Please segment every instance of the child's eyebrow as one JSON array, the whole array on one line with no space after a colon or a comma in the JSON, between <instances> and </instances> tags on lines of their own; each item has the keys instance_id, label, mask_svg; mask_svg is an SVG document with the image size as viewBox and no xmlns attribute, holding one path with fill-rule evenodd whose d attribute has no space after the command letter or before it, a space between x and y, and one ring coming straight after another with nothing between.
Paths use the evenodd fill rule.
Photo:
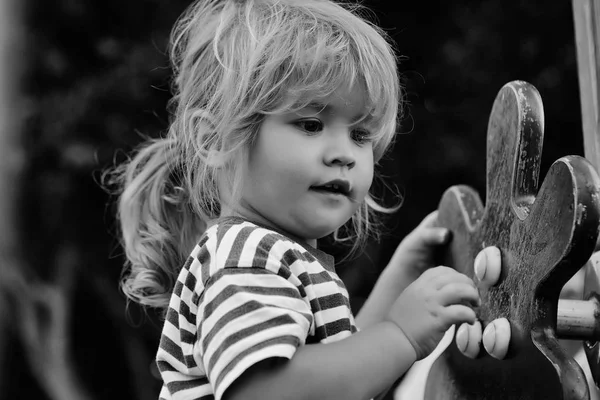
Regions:
<instances>
[{"instance_id":1,"label":"child's eyebrow","mask_svg":"<svg viewBox=\"0 0 600 400\"><path fill-rule=\"evenodd\" d=\"M324 103L313 101L304 106L303 108L308 108L316 110L320 113L323 112L328 112L332 113L335 111L334 107Z\"/></svg>"},{"instance_id":2,"label":"child's eyebrow","mask_svg":"<svg viewBox=\"0 0 600 400\"><path fill-rule=\"evenodd\" d=\"M321 113L328 113L333 115L336 111L336 107L331 105L316 101L311 101L302 108L307 109L312 109ZM351 122L355 123L359 121L370 122L373 118L371 113L362 113L356 115L352 117Z\"/></svg>"}]
</instances>

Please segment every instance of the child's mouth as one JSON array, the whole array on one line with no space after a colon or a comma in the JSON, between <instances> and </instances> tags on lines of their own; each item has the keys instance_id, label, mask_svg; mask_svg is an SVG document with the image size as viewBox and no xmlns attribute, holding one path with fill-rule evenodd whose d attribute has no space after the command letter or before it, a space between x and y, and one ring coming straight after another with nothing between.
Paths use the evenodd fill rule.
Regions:
<instances>
[{"instance_id":1,"label":"child's mouth","mask_svg":"<svg viewBox=\"0 0 600 400\"><path fill-rule=\"evenodd\" d=\"M324 193L341 195L346 196L350 196L350 186L347 181L337 180L327 182L321 185L311 186L311 190Z\"/></svg>"}]
</instances>

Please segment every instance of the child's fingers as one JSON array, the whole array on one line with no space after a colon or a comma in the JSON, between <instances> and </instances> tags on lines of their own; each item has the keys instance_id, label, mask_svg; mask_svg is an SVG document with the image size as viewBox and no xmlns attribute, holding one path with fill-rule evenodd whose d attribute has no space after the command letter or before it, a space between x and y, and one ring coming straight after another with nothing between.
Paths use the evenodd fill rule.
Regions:
<instances>
[{"instance_id":1,"label":"child's fingers","mask_svg":"<svg viewBox=\"0 0 600 400\"><path fill-rule=\"evenodd\" d=\"M460 282L452 282L441 288L438 292L438 300L440 305L445 306L456 304L470 304L474 307L478 307L480 304L480 297L477 288L468 283Z\"/></svg>"},{"instance_id":2,"label":"child's fingers","mask_svg":"<svg viewBox=\"0 0 600 400\"><path fill-rule=\"evenodd\" d=\"M435 210L426 216L421 222L418 226L418 228L435 227L437 224L438 210Z\"/></svg>"},{"instance_id":3,"label":"child's fingers","mask_svg":"<svg viewBox=\"0 0 600 400\"><path fill-rule=\"evenodd\" d=\"M426 244L441 244L446 243L450 236L450 232L448 229L438 226L438 211L436 210L426 216L416 228L412 232L413 236L416 236L415 239L419 239Z\"/></svg>"},{"instance_id":4,"label":"child's fingers","mask_svg":"<svg viewBox=\"0 0 600 400\"><path fill-rule=\"evenodd\" d=\"M444 308L444 314L445 320L448 325L459 324L465 322L471 324L473 324L477 319L475 311L471 308L467 306L460 304L454 304Z\"/></svg>"},{"instance_id":5,"label":"child's fingers","mask_svg":"<svg viewBox=\"0 0 600 400\"><path fill-rule=\"evenodd\" d=\"M431 268L423 272L422 277L432 279L439 279L442 277L447 276L451 276L457 274L461 274L452 268L445 266L437 266L432 268Z\"/></svg>"},{"instance_id":6,"label":"child's fingers","mask_svg":"<svg viewBox=\"0 0 600 400\"><path fill-rule=\"evenodd\" d=\"M439 266L437 267L431 268L426 271L422 274L423 281L430 285L436 289L440 289L444 286L451 283L457 283L461 282L475 287L475 284L472 279L465 275L451 268L443 266Z\"/></svg>"},{"instance_id":7,"label":"child's fingers","mask_svg":"<svg viewBox=\"0 0 600 400\"><path fill-rule=\"evenodd\" d=\"M440 227L428 227L419 229L415 234L420 241L426 245L441 245L447 243L451 236L450 232L448 229Z\"/></svg>"}]
</instances>

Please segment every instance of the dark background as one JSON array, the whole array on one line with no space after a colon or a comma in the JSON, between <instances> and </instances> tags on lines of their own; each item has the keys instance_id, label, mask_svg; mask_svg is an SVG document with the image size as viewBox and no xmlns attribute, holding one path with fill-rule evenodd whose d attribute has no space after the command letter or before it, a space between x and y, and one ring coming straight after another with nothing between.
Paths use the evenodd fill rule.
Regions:
<instances>
[{"instance_id":1,"label":"dark background","mask_svg":"<svg viewBox=\"0 0 600 400\"><path fill-rule=\"evenodd\" d=\"M26 60L19 74L22 101L20 143L27 157L16 186L18 256L18 261L1 270L0 285L0 397L8 399L157 399L160 384L152 366L162 323L152 310L146 315L133 305L128 308L117 284L124 261L115 230L113 199L99 184L102 171L125 155L145 136L159 136L167 127L166 103L169 98L169 68L165 52L170 26L189 1L127 0L48 0L27 2L23 16L23 43L19 57ZM542 95L547 120L541 177L555 160L567 154L583 154L576 53L571 1L484 1L366 1L397 44L406 97L405 118L392 153L382 163L382 172L403 191L404 203L400 211L386 221L387 232L380 243L371 243L361 256L338 267L358 310L399 241L435 208L444 190L455 184L468 184L484 195L486 131L488 118L495 95L506 82L518 79L532 83Z\"/></svg>"}]
</instances>

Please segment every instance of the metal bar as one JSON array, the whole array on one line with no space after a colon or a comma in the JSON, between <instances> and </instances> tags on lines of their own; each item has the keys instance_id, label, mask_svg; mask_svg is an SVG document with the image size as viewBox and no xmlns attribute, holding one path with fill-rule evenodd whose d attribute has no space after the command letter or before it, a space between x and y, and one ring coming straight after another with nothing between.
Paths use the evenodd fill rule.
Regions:
<instances>
[{"instance_id":1,"label":"metal bar","mask_svg":"<svg viewBox=\"0 0 600 400\"><path fill-rule=\"evenodd\" d=\"M561 299L558 304L557 321L557 327L556 331L558 336L563 339L582 340L594 342L600 340L600 302L593 296L590 300L579 300Z\"/></svg>"}]
</instances>

